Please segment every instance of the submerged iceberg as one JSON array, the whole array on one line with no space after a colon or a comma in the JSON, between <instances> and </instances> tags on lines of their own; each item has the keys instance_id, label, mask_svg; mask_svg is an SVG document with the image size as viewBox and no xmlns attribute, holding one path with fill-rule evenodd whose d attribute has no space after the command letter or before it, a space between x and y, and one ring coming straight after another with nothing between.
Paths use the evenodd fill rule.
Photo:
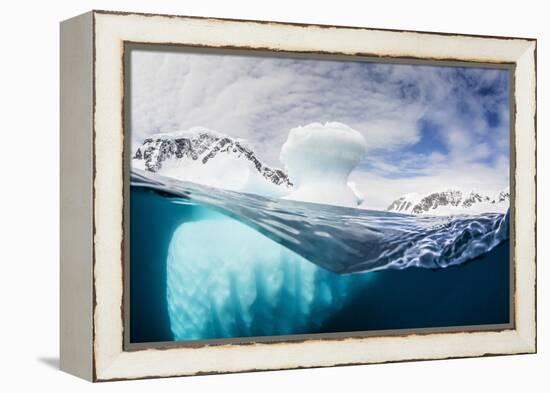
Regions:
<instances>
[{"instance_id":1,"label":"submerged iceberg","mask_svg":"<svg viewBox=\"0 0 550 393\"><path fill-rule=\"evenodd\" d=\"M360 162L365 156L367 147L365 140L359 132L342 123L328 122L323 125L319 123L314 123L301 127L291 129L287 140L282 147L280 157L294 186L291 192L285 198L287 199L351 207L355 207L362 202L363 198L357 191L354 185L350 186L348 180L350 173Z\"/></svg>"},{"instance_id":2,"label":"submerged iceberg","mask_svg":"<svg viewBox=\"0 0 550 393\"><path fill-rule=\"evenodd\" d=\"M244 224L212 210L194 206L201 213L195 214L198 220L182 224L174 233L169 248L167 267L167 297L171 329L175 340L298 334L315 332L325 321L343 306L354 288L370 279L370 275L341 276L321 268Z\"/></svg>"}]
</instances>

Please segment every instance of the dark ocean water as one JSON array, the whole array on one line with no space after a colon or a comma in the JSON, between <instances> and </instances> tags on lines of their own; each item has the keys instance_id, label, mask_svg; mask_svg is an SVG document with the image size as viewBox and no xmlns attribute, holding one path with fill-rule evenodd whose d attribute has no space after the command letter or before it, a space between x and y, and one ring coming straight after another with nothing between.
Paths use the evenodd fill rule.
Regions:
<instances>
[{"instance_id":1,"label":"dark ocean water","mask_svg":"<svg viewBox=\"0 0 550 393\"><path fill-rule=\"evenodd\" d=\"M141 173L133 173L131 192L130 332L131 342L148 342L276 335L459 326L509 323L510 314L508 216L499 214L453 217L417 217L390 213L277 200L218 190Z\"/></svg>"}]
</instances>

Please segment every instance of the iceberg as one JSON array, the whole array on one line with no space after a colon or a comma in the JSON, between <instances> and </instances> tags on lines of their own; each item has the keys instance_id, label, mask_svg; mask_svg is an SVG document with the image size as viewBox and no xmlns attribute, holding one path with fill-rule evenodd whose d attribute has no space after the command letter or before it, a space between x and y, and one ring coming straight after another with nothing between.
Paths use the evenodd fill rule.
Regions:
<instances>
[{"instance_id":1,"label":"iceberg","mask_svg":"<svg viewBox=\"0 0 550 393\"><path fill-rule=\"evenodd\" d=\"M321 268L241 222L209 209L194 207L200 212L195 215L198 220L180 225L174 233L169 246L167 265L167 299L171 329L175 340L297 334L314 332L332 315L344 305L354 286L370 279L370 275L342 276Z\"/></svg>"},{"instance_id":2,"label":"iceberg","mask_svg":"<svg viewBox=\"0 0 550 393\"><path fill-rule=\"evenodd\" d=\"M284 197L286 199L351 207L355 207L364 201L362 195L357 191L355 185L347 184L350 173L360 162L365 156L367 147L366 142L362 135L357 131L344 124L335 122L328 122L323 125L319 123L312 123L308 125L291 129L287 140L282 147L280 158L294 186L290 193Z\"/></svg>"}]
</instances>

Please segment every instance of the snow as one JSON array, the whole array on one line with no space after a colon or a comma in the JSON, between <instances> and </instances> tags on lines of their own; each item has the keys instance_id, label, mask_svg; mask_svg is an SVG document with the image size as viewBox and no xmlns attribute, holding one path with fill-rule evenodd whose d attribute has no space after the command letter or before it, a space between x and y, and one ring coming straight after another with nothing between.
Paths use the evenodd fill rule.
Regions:
<instances>
[{"instance_id":1,"label":"snow","mask_svg":"<svg viewBox=\"0 0 550 393\"><path fill-rule=\"evenodd\" d=\"M423 215L436 216L446 216L468 214L495 213L506 213L509 207L509 202L508 197L499 202L499 196L509 193L509 187L499 192L485 192L474 189L470 190L446 188L438 191L434 191L423 195L416 193L408 193L397 199L390 206L388 210L402 213ZM458 205L455 206L451 204L444 205L440 204L436 207L417 213L413 212L414 207L421 203L424 198L428 198L435 194L444 194L449 200L458 201ZM475 200L469 207L463 203L472 196L482 198L482 201Z\"/></svg>"},{"instance_id":2,"label":"snow","mask_svg":"<svg viewBox=\"0 0 550 393\"><path fill-rule=\"evenodd\" d=\"M480 202L475 204L470 207L456 206L441 206L436 209L423 213L420 215L449 216L467 214L497 213L506 213L509 207L509 202L501 203Z\"/></svg>"},{"instance_id":3,"label":"snow","mask_svg":"<svg viewBox=\"0 0 550 393\"><path fill-rule=\"evenodd\" d=\"M157 173L161 175L227 190L256 194L271 197L279 197L289 193L288 187L284 185L277 185L263 177L251 161L241 156L236 155L230 152L219 152L204 163L203 159L205 155L209 154L212 146L210 144L213 138L228 138L244 147L251 148L244 140L232 138L219 132L202 127L191 127L193 128L167 133L154 134L150 138L154 140L171 140L185 138L196 141L201 134L211 137L204 140L204 148L202 154L195 161L189 157L173 157L165 160ZM145 169L144 160L134 159L132 165L138 169ZM153 155L159 155L159 149L154 149Z\"/></svg>"},{"instance_id":4,"label":"snow","mask_svg":"<svg viewBox=\"0 0 550 393\"><path fill-rule=\"evenodd\" d=\"M159 174L179 179L222 189L255 194L266 196L279 197L289 192L286 186L278 186L264 178L255 168L252 162L226 153L221 153L212 158L204 165L200 159L194 160L186 158L180 159L170 159L165 162Z\"/></svg>"},{"instance_id":5,"label":"snow","mask_svg":"<svg viewBox=\"0 0 550 393\"><path fill-rule=\"evenodd\" d=\"M193 126L192 128L186 129L169 132L164 132L153 134L148 138L155 140L156 139L175 139L186 138L191 139L199 137L201 135L207 134L211 137L220 138L228 138L233 141L238 142L242 145L253 150L253 146L246 140L241 138L236 138L215 130L206 127L200 126Z\"/></svg>"},{"instance_id":6,"label":"snow","mask_svg":"<svg viewBox=\"0 0 550 393\"><path fill-rule=\"evenodd\" d=\"M287 199L352 207L356 207L362 201L362 197L356 193L355 186L348 185L348 178L350 173L365 156L367 147L366 141L359 132L342 123L328 122L323 125L319 123L312 123L302 127L297 127L290 130L287 140L282 147L280 158L294 186L292 191L285 198Z\"/></svg>"},{"instance_id":7,"label":"snow","mask_svg":"<svg viewBox=\"0 0 550 393\"><path fill-rule=\"evenodd\" d=\"M227 135L211 129L204 127L199 126L195 126L188 129L179 130L171 132L163 132L155 134L148 137L151 139L168 139L191 138L197 137L201 134L208 134L214 137L221 137L219 138L227 137Z\"/></svg>"}]
</instances>

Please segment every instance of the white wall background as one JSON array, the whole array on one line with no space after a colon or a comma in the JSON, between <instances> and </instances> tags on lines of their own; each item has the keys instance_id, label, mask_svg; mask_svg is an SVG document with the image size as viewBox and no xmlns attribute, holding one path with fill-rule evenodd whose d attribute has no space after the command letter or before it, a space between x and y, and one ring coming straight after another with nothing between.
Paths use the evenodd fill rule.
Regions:
<instances>
[{"instance_id":1,"label":"white wall background","mask_svg":"<svg viewBox=\"0 0 550 393\"><path fill-rule=\"evenodd\" d=\"M548 104L548 79L545 71L550 67L550 56L547 49L550 45L549 25L544 2L526 0L510 2L500 1L365 1L339 0L335 2L284 0L271 1L215 0L157 1L135 0L131 2L114 0L47 2L19 0L4 3L0 18L1 45L0 72L0 278L0 391L40 390L97 391L148 391L162 389L185 391L339 391L385 392L398 391L418 392L515 391L548 391L550 364L549 313L547 269L549 221L544 219L549 214L544 195L548 193L549 139L544 122ZM106 9L207 16L449 32L534 37L538 38L539 226L538 242L539 246L538 312L539 354L535 355L393 364L231 375L108 383L93 386L57 370L58 356L58 66L59 49L58 22L91 9Z\"/></svg>"}]
</instances>

